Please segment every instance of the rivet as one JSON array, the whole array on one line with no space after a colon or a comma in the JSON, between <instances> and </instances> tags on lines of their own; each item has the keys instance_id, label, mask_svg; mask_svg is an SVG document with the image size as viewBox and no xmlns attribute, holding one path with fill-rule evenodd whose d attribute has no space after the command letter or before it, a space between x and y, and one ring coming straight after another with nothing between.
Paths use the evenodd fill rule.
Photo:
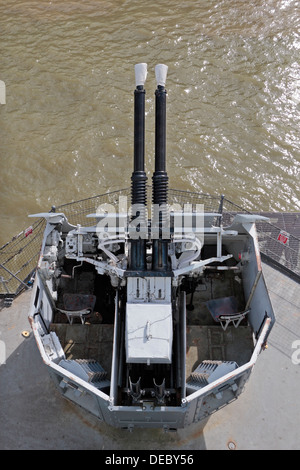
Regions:
<instances>
[{"instance_id":1,"label":"rivet","mask_svg":"<svg viewBox=\"0 0 300 470\"><path fill-rule=\"evenodd\" d=\"M235 450L236 448L236 443L233 441L228 441L227 445L229 450Z\"/></svg>"}]
</instances>

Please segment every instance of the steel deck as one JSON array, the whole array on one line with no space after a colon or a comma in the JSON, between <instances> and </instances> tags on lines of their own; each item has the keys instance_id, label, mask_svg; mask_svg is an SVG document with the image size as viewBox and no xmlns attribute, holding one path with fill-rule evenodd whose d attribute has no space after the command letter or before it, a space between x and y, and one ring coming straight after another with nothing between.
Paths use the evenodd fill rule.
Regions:
<instances>
[{"instance_id":1,"label":"steel deck","mask_svg":"<svg viewBox=\"0 0 300 470\"><path fill-rule=\"evenodd\" d=\"M300 449L298 416L300 412L299 392L300 382L300 291L299 287L300 271L300 213L260 213L270 218L273 233L260 239L263 261L263 272L277 320L268 339L268 349L261 354L243 394L235 401L200 423L173 433L165 433L160 430L137 429L130 433L109 427L76 406L63 399L55 387L43 364L27 319L31 289L25 289L14 301L10 307L3 308L3 297L0 313L0 353L5 354L6 362L0 366L0 449L100 449L119 451L123 450L178 451L212 450L233 448L240 449ZM258 227L258 234L262 229L267 233L266 227ZM292 269L289 264L292 258Z\"/></svg>"},{"instance_id":2,"label":"steel deck","mask_svg":"<svg viewBox=\"0 0 300 470\"><path fill-rule=\"evenodd\" d=\"M63 399L55 387L41 359L32 333L27 337L22 335L23 330L30 331L27 315L31 291L26 291L16 298L11 307L3 309L0 313L0 338L6 347L6 363L0 367L0 449L86 449L113 450L116 455L122 455L121 450L125 449L129 451L140 450L148 450L154 453L165 451L193 452L197 450L240 449L300 449L299 428L298 418L300 411L299 393L300 381L300 291L298 282L278 271L263 262L263 271L277 320L271 332L268 342L268 349L261 354L245 390L237 400L215 413L207 420L175 433L165 433L160 430L151 430L139 429L131 432L115 429L98 422L96 418Z\"/></svg>"}]
</instances>

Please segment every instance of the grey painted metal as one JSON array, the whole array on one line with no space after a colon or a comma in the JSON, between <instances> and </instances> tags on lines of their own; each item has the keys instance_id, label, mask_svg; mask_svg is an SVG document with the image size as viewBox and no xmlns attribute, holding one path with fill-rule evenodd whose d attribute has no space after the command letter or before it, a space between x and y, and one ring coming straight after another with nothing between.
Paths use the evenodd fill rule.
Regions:
<instances>
[{"instance_id":1,"label":"grey painted metal","mask_svg":"<svg viewBox=\"0 0 300 470\"><path fill-rule=\"evenodd\" d=\"M257 222L258 239L262 256L265 261L282 270L299 282L300 278L300 216L298 212L292 213L258 212L271 220L267 222ZM0 248L0 262L7 269L0 268L1 281L0 288L0 295L11 302L24 288L23 282L30 287L32 283L31 278L35 270L43 237L44 227L44 219L39 219L29 227L23 230ZM170 204L203 203L207 211L212 210L219 211L219 206L223 209L222 217L224 225L231 220L237 212L244 213L249 213L246 209L235 204L221 195L221 206L219 196L169 189L168 194ZM61 205L57 210L63 210L68 218L75 226L79 223L85 225L89 221L84 218L95 211L100 204L111 203L119 197L130 197L130 187L120 190L95 196ZM289 238L285 244L278 239L282 229L289 233ZM148 200L152 188L148 187ZM217 225L221 224L220 216ZM14 277L19 277L21 282Z\"/></svg>"},{"instance_id":2,"label":"grey painted metal","mask_svg":"<svg viewBox=\"0 0 300 470\"><path fill-rule=\"evenodd\" d=\"M243 218L237 218L229 229L230 237L226 236L226 230L221 231L223 242L231 248L232 255L238 260L238 254L243 246L247 255L242 265L236 269L242 269L245 295L250 311L248 316L255 338L255 346L249 361L231 370L226 370L226 361L220 361L224 371L204 386L195 391L185 385L185 369L186 313L184 296L179 303L179 323L182 330L179 336L179 353L177 370L181 373L181 404L177 406L155 403L148 399L144 400L140 392L140 379L133 390L131 382L129 395L134 399L131 405L121 404L118 397L122 387L122 352L124 337L127 350L127 363L146 363L145 368L153 362L164 363L161 344L172 339L172 326L163 327L160 339L152 341L151 321L156 322L166 321L166 308L171 319L170 297L170 288L166 288L167 277L149 277L143 289L143 279L138 285L136 276L133 284L128 281L129 290L127 294L129 301L126 308L133 319L141 312L144 316L142 319L144 335L142 341L150 347L149 351L135 353L136 346L129 350L132 341L128 331L139 331L139 324L135 319L129 323L124 334L118 289L115 296L114 337L112 348L112 360L110 382L99 388L93 383L83 379L82 373L76 374L75 367L66 367L64 352L55 333L49 333L55 311L56 295L49 282L54 272L51 267L57 253L55 246L60 237L53 232L62 226L72 229L66 220L60 219L58 225L53 224L53 218L49 219L46 229L41 256L33 289L33 299L29 315L33 331L43 359L54 377L63 396L73 401L107 423L120 427L161 427L165 429L173 429L189 425L206 417L238 397L241 393L275 320L268 294L261 273L261 264L256 232L252 217L243 216ZM92 263L100 274L107 272L113 281L116 274L123 283L124 275L122 269L116 270L116 266L89 259L77 242L78 252L70 252L69 257L79 262ZM202 271L210 263L218 260L223 261L223 256L210 258L207 263L195 262L196 269L191 265L192 272L202 276ZM181 276L189 272L189 264L193 258L188 257L186 267ZM83 226L76 236L85 237L85 230ZM156 396L157 385L154 379L155 386L152 393ZM172 363L170 351L167 362ZM213 232L208 228L209 240ZM177 282L176 273L172 282ZM136 297L134 293L139 286ZM232 239L232 228L235 234Z\"/></svg>"}]
</instances>

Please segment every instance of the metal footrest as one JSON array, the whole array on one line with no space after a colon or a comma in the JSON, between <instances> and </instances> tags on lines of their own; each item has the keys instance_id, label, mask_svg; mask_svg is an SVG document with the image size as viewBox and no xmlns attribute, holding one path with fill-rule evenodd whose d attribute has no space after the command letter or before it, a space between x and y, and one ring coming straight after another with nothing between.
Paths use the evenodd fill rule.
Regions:
<instances>
[{"instance_id":1,"label":"metal footrest","mask_svg":"<svg viewBox=\"0 0 300 470\"><path fill-rule=\"evenodd\" d=\"M208 380L212 372L216 370L217 367L221 364L222 364L222 361L216 361L206 360L208 361L204 361L198 365L194 372L192 372L190 377L190 381L197 384L202 387L208 384Z\"/></svg>"},{"instance_id":2,"label":"metal footrest","mask_svg":"<svg viewBox=\"0 0 300 470\"><path fill-rule=\"evenodd\" d=\"M192 372L187 383L187 387L193 390L197 390L205 386L234 370L239 366L233 361L225 361L209 360L205 360L198 365L194 372Z\"/></svg>"},{"instance_id":3,"label":"metal footrest","mask_svg":"<svg viewBox=\"0 0 300 470\"><path fill-rule=\"evenodd\" d=\"M96 360L88 359L78 359L74 360L61 360L59 365L73 374L98 388L102 388L109 383L106 379L107 373L103 368Z\"/></svg>"}]
</instances>

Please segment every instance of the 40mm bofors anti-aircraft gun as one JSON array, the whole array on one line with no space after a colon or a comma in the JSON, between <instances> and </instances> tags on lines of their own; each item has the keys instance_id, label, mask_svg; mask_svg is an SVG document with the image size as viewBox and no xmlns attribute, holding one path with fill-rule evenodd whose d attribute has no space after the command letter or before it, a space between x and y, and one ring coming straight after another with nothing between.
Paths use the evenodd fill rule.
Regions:
<instances>
[{"instance_id":1,"label":"40mm bofors anti-aircraft gun","mask_svg":"<svg viewBox=\"0 0 300 470\"><path fill-rule=\"evenodd\" d=\"M29 317L40 352L63 396L73 401L113 426L126 428L141 427L160 427L166 429L176 429L198 421L237 398L242 391L275 320L263 277L255 225L258 216L237 214L229 226L224 227L221 212L205 212L205 206L189 204L189 192L181 204L168 201L168 177L166 169L166 85L167 67L162 64L156 65L155 118L155 167L152 179L152 203L147 202L148 185L145 170L145 87L147 64L139 64L135 66L136 86L134 93L134 166L132 176L130 211L98 211L87 216L97 219L94 226L71 225L64 213L51 212L34 215L45 217L47 222L35 279Z\"/></svg>"}]
</instances>

